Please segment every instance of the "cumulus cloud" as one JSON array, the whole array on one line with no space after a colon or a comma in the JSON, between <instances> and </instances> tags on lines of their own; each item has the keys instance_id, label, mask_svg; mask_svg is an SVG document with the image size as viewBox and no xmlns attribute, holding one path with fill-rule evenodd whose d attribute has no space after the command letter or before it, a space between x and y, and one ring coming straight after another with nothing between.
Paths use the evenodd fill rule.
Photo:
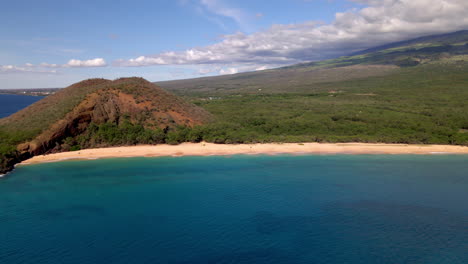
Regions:
<instances>
[{"instance_id":1,"label":"cumulus cloud","mask_svg":"<svg viewBox=\"0 0 468 264\"><path fill-rule=\"evenodd\" d=\"M107 65L104 59L102 58L96 58L94 59L87 60L83 60L71 59L66 65L65 63L64 67L103 67Z\"/></svg>"},{"instance_id":2,"label":"cumulus cloud","mask_svg":"<svg viewBox=\"0 0 468 264\"><path fill-rule=\"evenodd\" d=\"M311 21L298 24L282 25L274 25L267 30L251 34L239 33L224 36L222 41L212 45L190 49L178 52L166 52L155 55L145 55L126 60L118 60L113 63L118 66L180 65L199 64L232 64L283 65L306 61L326 59L348 54L381 44L413 38L426 35L449 32L468 28L468 1L464 0L349 0L354 2L364 4L365 7L336 14L333 23L325 24ZM202 0L207 5L218 2L213 0ZM236 14L231 14L234 20ZM231 13L224 13L225 17Z\"/></svg>"}]
</instances>

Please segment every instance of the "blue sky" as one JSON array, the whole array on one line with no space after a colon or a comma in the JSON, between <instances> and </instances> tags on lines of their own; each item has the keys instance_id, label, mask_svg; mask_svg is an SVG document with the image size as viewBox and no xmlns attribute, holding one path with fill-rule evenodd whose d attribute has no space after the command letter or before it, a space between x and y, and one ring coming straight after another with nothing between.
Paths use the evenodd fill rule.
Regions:
<instances>
[{"instance_id":1,"label":"blue sky","mask_svg":"<svg viewBox=\"0 0 468 264\"><path fill-rule=\"evenodd\" d=\"M16 0L2 3L0 14L2 25L0 29L0 89L13 88L63 87L86 78L102 77L111 79L126 76L141 76L152 81L197 77L265 69L305 61L317 60L334 57L372 46L427 34L447 32L468 28L466 0L279 0L275 1L261 0L190 0L78 1L49 0L41 1Z\"/></svg>"}]
</instances>

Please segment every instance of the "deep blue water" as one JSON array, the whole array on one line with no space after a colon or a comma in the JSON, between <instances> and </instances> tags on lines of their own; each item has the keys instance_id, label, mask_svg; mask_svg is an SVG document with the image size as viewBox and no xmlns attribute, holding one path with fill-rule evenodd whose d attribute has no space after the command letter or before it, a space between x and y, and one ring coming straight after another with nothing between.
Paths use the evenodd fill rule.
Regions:
<instances>
[{"instance_id":1,"label":"deep blue water","mask_svg":"<svg viewBox=\"0 0 468 264\"><path fill-rule=\"evenodd\" d=\"M86 161L74 161L19 167L15 172L0 180L0 263L270 263L464 263L468 263L468 156L332 155L328 156L249 156L109 159Z\"/></svg>"},{"instance_id":2,"label":"deep blue water","mask_svg":"<svg viewBox=\"0 0 468 264\"><path fill-rule=\"evenodd\" d=\"M45 97L40 96L28 96L18 95L0 94L0 118L6 117L18 111L43 98Z\"/></svg>"}]
</instances>

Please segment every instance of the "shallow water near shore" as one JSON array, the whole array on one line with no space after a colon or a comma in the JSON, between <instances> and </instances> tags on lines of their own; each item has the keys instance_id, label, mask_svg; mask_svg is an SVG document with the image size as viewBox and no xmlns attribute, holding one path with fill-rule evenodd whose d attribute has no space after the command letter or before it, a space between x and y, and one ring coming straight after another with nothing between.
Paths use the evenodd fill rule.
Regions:
<instances>
[{"instance_id":1,"label":"shallow water near shore","mask_svg":"<svg viewBox=\"0 0 468 264\"><path fill-rule=\"evenodd\" d=\"M468 156L363 155L245 156L127 158L77 161L21 166L0 180L0 263L467 263L468 221Z\"/></svg>"}]
</instances>

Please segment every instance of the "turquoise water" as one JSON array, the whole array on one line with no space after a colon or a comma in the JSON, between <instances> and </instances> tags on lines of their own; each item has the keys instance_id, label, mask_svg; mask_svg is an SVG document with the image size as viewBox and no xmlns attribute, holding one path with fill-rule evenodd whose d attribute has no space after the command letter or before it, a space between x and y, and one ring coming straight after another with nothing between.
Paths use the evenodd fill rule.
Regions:
<instances>
[{"instance_id":1,"label":"turquoise water","mask_svg":"<svg viewBox=\"0 0 468 264\"><path fill-rule=\"evenodd\" d=\"M468 156L400 156L332 155L328 156L249 156L215 157L141 158L75 161L19 167L15 172L0 180L0 263L425 263L468 263Z\"/></svg>"},{"instance_id":2,"label":"turquoise water","mask_svg":"<svg viewBox=\"0 0 468 264\"><path fill-rule=\"evenodd\" d=\"M6 117L22 109L39 100L44 98L45 97L39 96L30 96L18 95L0 94L0 118Z\"/></svg>"}]
</instances>

